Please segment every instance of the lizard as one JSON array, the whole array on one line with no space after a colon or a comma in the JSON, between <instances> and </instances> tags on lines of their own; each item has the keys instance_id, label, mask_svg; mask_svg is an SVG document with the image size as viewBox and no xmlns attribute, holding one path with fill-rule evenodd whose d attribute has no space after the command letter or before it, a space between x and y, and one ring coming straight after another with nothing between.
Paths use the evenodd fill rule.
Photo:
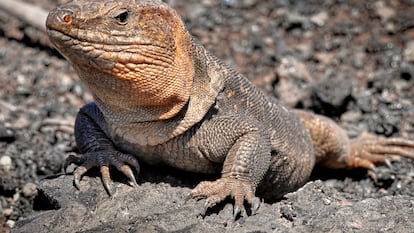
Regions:
<instances>
[{"instance_id":1,"label":"lizard","mask_svg":"<svg viewBox=\"0 0 414 233\"><path fill-rule=\"evenodd\" d=\"M204 212L230 196L234 201L233 217L245 211L245 203L250 204L253 215L260 206L260 198L275 200L301 187L308 181L315 164L333 168L363 168L374 172L377 164L389 164L388 154L414 159L414 141L406 138L389 138L367 134L351 139L332 119L303 110L290 109L277 99L265 94L245 77L215 57L191 36L177 12L165 3L158 0L76 0L51 10L46 21L47 33L52 43L71 64L83 83L89 88L95 101L87 104L78 111L75 123L75 140L81 155L69 155L64 163L65 171L70 164L77 165L73 173L74 186L79 189L82 176L93 167L99 167L103 184L108 193L112 193L110 166L116 168L126 176L132 186L138 186L134 172L139 173L141 161L151 164L162 163L184 171L221 175L217 180L200 182L189 194L189 198L200 200L205 199Z\"/></svg>"}]
</instances>

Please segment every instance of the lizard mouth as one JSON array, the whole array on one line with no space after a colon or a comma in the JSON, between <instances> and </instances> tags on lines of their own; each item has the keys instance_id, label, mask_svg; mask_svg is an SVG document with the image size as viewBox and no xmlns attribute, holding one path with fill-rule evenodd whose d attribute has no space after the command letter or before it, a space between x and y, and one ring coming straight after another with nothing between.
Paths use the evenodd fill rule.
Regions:
<instances>
[{"instance_id":1,"label":"lizard mouth","mask_svg":"<svg viewBox=\"0 0 414 233\"><path fill-rule=\"evenodd\" d=\"M151 43L128 43L119 41L89 40L85 39L84 36L72 36L71 34L63 32L59 30L49 28L48 31L49 36L52 42L62 54L70 60L77 59L85 58L85 61L89 63L93 61L101 63L105 61L109 62L112 64L116 63L121 64L139 64L154 65L166 68L170 66L173 62L172 56L168 55L169 53L164 47ZM87 33L80 30L79 29L77 35ZM96 36L96 38L100 38L103 36Z\"/></svg>"},{"instance_id":2,"label":"lizard mouth","mask_svg":"<svg viewBox=\"0 0 414 233\"><path fill-rule=\"evenodd\" d=\"M48 29L47 32L52 42L55 46L63 55L71 60L71 54L78 55L78 60L80 54L89 58L97 58L102 55L105 51L99 48L98 44L80 40L75 37L69 35L58 30ZM102 47L103 49L103 44Z\"/></svg>"}]
</instances>

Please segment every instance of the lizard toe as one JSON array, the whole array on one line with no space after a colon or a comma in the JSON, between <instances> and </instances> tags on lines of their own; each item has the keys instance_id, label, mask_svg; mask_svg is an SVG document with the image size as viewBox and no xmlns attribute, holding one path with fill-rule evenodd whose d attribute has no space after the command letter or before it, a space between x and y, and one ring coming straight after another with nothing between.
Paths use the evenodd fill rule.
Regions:
<instances>
[{"instance_id":1,"label":"lizard toe","mask_svg":"<svg viewBox=\"0 0 414 233\"><path fill-rule=\"evenodd\" d=\"M390 156L404 157L414 159L414 141L408 139L402 138L392 138L378 137L368 133L363 133L359 138L355 139L351 142L351 151L350 156L347 162L349 168L354 168L359 167L367 169L372 171L375 167L375 164L384 164L388 166L388 167L392 167L390 161Z\"/></svg>"},{"instance_id":2,"label":"lizard toe","mask_svg":"<svg viewBox=\"0 0 414 233\"><path fill-rule=\"evenodd\" d=\"M87 159L83 156L79 156L71 152L65 160L63 166L64 172L67 173L67 168L72 164L80 165L84 163L86 160Z\"/></svg>"}]
</instances>

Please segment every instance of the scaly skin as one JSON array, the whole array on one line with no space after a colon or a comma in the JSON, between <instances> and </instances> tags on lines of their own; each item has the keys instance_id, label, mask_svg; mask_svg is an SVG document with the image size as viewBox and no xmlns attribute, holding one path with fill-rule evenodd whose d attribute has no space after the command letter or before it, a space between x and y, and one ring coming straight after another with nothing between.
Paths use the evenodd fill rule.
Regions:
<instances>
[{"instance_id":1,"label":"scaly skin","mask_svg":"<svg viewBox=\"0 0 414 233\"><path fill-rule=\"evenodd\" d=\"M256 195L269 199L275 199L302 186L308 179L316 162L332 168L347 168L362 167L374 170L374 164L388 161L382 154L390 153L413 158L414 142L404 139L362 138L358 140L349 140L344 132L332 121L327 118L298 110L292 111L272 97L267 96L244 77L222 63L192 39L177 13L161 1L152 0L142 1L78 0L50 11L47 21L48 35L56 47L72 64L81 79L93 94L96 101L83 107L78 114L75 127L75 137L82 156L69 156L66 165L74 163L80 166L73 173L77 188L82 175L89 169L96 166L100 167L104 185L111 194L109 166L114 166L128 177L133 185L137 184L131 166L139 171L138 159L149 163L163 163L184 170L203 173L221 173L221 178L212 182L202 182L189 194L193 199L206 198L206 209L230 196L235 200L234 216L240 215L245 200L252 205L253 212L259 207L259 200Z\"/></svg>"}]
</instances>

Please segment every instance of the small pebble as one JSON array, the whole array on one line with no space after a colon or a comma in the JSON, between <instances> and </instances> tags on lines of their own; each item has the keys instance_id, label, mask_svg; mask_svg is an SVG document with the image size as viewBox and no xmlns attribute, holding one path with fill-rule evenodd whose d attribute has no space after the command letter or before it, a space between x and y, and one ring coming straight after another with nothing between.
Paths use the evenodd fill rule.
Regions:
<instances>
[{"instance_id":1,"label":"small pebble","mask_svg":"<svg viewBox=\"0 0 414 233\"><path fill-rule=\"evenodd\" d=\"M0 158L0 169L2 169L2 170L7 172L10 171L12 164L12 160L9 156L5 155Z\"/></svg>"},{"instance_id":2,"label":"small pebble","mask_svg":"<svg viewBox=\"0 0 414 233\"><path fill-rule=\"evenodd\" d=\"M7 208L3 210L3 215L7 217L12 215L14 211L13 210L12 208Z\"/></svg>"},{"instance_id":3,"label":"small pebble","mask_svg":"<svg viewBox=\"0 0 414 233\"><path fill-rule=\"evenodd\" d=\"M318 26L323 26L327 23L326 22L329 18L329 17L326 11L323 11L310 17L310 21Z\"/></svg>"},{"instance_id":4,"label":"small pebble","mask_svg":"<svg viewBox=\"0 0 414 233\"><path fill-rule=\"evenodd\" d=\"M22 191L24 196L30 198L28 197L33 197L37 195L37 187L34 183L28 182L30 183L27 183L23 186Z\"/></svg>"},{"instance_id":5,"label":"small pebble","mask_svg":"<svg viewBox=\"0 0 414 233\"><path fill-rule=\"evenodd\" d=\"M8 227L13 228L15 224L15 221L11 220L7 220L6 225L7 223Z\"/></svg>"},{"instance_id":6,"label":"small pebble","mask_svg":"<svg viewBox=\"0 0 414 233\"><path fill-rule=\"evenodd\" d=\"M382 18L380 19L386 20L392 17L396 14L395 10L393 8L389 7L382 1L378 1L375 3L376 13Z\"/></svg>"},{"instance_id":7,"label":"small pebble","mask_svg":"<svg viewBox=\"0 0 414 233\"><path fill-rule=\"evenodd\" d=\"M327 198L325 198L324 197L323 202L325 205L329 205L333 202Z\"/></svg>"},{"instance_id":8,"label":"small pebble","mask_svg":"<svg viewBox=\"0 0 414 233\"><path fill-rule=\"evenodd\" d=\"M407 42L406 47L403 54L404 54L404 61L409 62L414 62L414 40L410 40L412 41Z\"/></svg>"}]
</instances>

